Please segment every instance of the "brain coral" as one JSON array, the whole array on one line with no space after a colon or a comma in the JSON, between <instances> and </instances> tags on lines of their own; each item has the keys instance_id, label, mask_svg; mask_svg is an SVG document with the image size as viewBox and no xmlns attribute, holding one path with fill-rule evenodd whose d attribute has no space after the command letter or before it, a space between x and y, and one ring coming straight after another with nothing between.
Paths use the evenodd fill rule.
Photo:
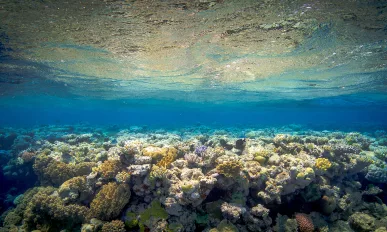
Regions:
<instances>
[{"instance_id":1,"label":"brain coral","mask_svg":"<svg viewBox=\"0 0 387 232\"><path fill-rule=\"evenodd\" d=\"M121 211L129 201L131 194L129 185L125 184L119 184L111 182L101 187L102 188L98 193L91 203L90 207L92 215L102 220L110 220L115 218L119 215Z\"/></svg>"},{"instance_id":2,"label":"brain coral","mask_svg":"<svg viewBox=\"0 0 387 232\"><path fill-rule=\"evenodd\" d=\"M313 232L314 230L314 226L313 222L308 215L300 213L297 213L295 216L299 229L300 232Z\"/></svg>"}]
</instances>

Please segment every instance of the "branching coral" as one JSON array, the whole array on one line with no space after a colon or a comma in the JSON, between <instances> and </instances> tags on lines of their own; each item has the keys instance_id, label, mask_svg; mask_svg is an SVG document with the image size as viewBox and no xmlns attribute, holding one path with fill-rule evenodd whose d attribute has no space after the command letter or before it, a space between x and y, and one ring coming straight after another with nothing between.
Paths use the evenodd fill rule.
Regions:
<instances>
[{"instance_id":1,"label":"branching coral","mask_svg":"<svg viewBox=\"0 0 387 232\"><path fill-rule=\"evenodd\" d=\"M121 211L129 201L131 195L130 188L127 184L118 184L114 182L111 182L101 187L102 188L98 193L91 203L90 207L92 216L96 217L102 220L110 220L115 218L119 215Z\"/></svg>"}]
</instances>

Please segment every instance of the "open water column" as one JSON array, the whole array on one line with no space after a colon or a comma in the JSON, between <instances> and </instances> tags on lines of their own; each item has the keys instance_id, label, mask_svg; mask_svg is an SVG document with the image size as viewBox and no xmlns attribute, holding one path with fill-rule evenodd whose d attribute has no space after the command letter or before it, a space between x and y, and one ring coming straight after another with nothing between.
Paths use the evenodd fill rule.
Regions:
<instances>
[{"instance_id":1,"label":"open water column","mask_svg":"<svg viewBox=\"0 0 387 232\"><path fill-rule=\"evenodd\" d=\"M56 0L0 0L0 232L146 232L330 232L387 232L387 1L378 0Z\"/></svg>"}]
</instances>

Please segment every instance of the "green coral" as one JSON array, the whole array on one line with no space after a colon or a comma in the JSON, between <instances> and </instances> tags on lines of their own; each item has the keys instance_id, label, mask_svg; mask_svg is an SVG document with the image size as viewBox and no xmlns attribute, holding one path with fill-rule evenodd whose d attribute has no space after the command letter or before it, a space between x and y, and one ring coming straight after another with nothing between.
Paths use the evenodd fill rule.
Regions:
<instances>
[{"instance_id":1,"label":"green coral","mask_svg":"<svg viewBox=\"0 0 387 232\"><path fill-rule=\"evenodd\" d=\"M222 220L218 225L216 229L212 229L209 231L214 232L237 232L239 231L237 227L230 222L226 220Z\"/></svg>"},{"instance_id":2,"label":"green coral","mask_svg":"<svg viewBox=\"0 0 387 232\"><path fill-rule=\"evenodd\" d=\"M132 229L138 226L139 220L138 222L137 216L136 214L128 211L125 215L125 225L128 229Z\"/></svg>"},{"instance_id":3,"label":"green coral","mask_svg":"<svg viewBox=\"0 0 387 232\"><path fill-rule=\"evenodd\" d=\"M239 161L234 160L230 161L227 161L220 164L216 167L218 173L230 178L232 177L236 177L240 175L240 171L242 170L243 166L241 162Z\"/></svg>"},{"instance_id":4,"label":"green coral","mask_svg":"<svg viewBox=\"0 0 387 232\"><path fill-rule=\"evenodd\" d=\"M168 232L173 232L184 231L184 226L182 224L178 223L172 223L168 225Z\"/></svg>"},{"instance_id":5,"label":"green coral","mask_svg":"<svg viewBox=\"0 0 387 232\"><path fill-rule=\"evenodd\" d=\"M110 220L115 218L119 215L121 211L129 201L131 194L129 185L125 184L118 184L114 182L111 182L101 187L102 188L98 193L91 203L90 207L92 215L97 218L103 220Z\"/></svg>"},{"instance_id":6,"label":"green coral","mask_svg":"<svg viewBox=\"0 0 387 232\"><path fill-rule=\"evenodd\" d=\"M208 213L209 217L212 218L221 220L223 217L221 210L221 205L225 202L221 200L219 200L217 201L209 202L205 204L205 208L207 213Z\"/></svg>"},{"instance_id":7,"label":"green coral","mask_svg":"<svg viewBox=\"0 0 387 232\"><path fill-rule=\"evenodd\" d=\"M207 224L209 221L208 214L197 214L195 221L197 225L198 224L204 225Z\"/></svg>"},{"instance_id":8,"label":"green coral","mask_svg":"<svg viewBox=\"0 0 387 232\"><path fill-rule=\"evenodd\" d=\"M190 192L193 188L192 184L185 184L187 185L183 185L182 184L181 189L184 193L186 193Z\"/></svg>"},{"instance_id":9,"label":"green coral","mask_svg":"<svg viewBox=\"0 0 387 232\"><path fill-rule=\"evenodd\" d=\"M150 208L147 209L140 213L140 219L139 221L140 231L143 232L145 231L145 226L149 226L150 219L151 220L158 220L165 219L165 221L168 217L168 214L164 208L162 208L161 203L157 200L155 200L151 202Z\"/></svg>"}]
</instances>

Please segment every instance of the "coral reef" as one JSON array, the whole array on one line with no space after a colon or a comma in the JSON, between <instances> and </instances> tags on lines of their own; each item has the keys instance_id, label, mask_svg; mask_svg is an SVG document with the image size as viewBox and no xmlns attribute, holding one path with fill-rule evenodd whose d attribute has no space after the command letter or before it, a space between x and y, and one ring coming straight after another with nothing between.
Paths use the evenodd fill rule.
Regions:
<instances>
[{"instance_id":1,"label":"coral reef","mask_svg":"<svg viewBox=\"0 0 387 232\"><path fill-rule=\"evenodd\" d=\"M244 138L240 138L237 130L224 131L207 128L181 131L131 129L118 131L114 134L81 127L71 129L51 127L53 131L36 130L29 134L12 131L5 132L1 139L8 150L2 152L1 167L6 178L16 183L25 179L46 187L37 187L27 190L10 187L1 199L2 203L1 231L59 231L63 230L88 232L109 231L280 231L308 232L315 231L385 231L387 220L386 192L387 174L385 133L357 133L309 131L287 127L267 130L249 130Z\"/></svg>"}]
</instances>

